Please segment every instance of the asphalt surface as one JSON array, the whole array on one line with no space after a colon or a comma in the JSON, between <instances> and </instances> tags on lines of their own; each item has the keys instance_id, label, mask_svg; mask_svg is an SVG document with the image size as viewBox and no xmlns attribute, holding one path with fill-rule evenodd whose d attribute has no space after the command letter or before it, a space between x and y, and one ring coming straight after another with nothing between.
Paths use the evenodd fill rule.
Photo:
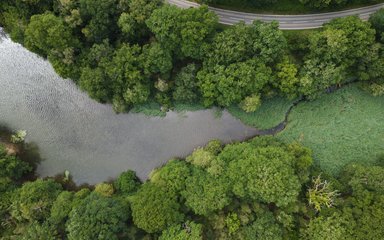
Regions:
<instances>
[{"instance_id":1,"label":"asphalt surface","mask_svg":"<svg viewBox=\"0 0 384 240\"><path fill-rule=\"evenodd\" d=\"M249 23L255 20L260 20L265 22L278 21L279 23L280 29L290 30L309 29L319 28L325 23L335 18L344 17L353 15L357 15L364 20L368 20L369 16L381 8L384 8L384 3L375 5L348 10L335 12L323 13L317 14L295 15L280 15L258 14L240 12L209 7L210 10L216 13L219 17L219 22L223 24L232 25L242 21ZM165 0L170 4L175 5L182 8L197 7L199 6L199 4L185 0Z\"/></svg>"}]
</instances>

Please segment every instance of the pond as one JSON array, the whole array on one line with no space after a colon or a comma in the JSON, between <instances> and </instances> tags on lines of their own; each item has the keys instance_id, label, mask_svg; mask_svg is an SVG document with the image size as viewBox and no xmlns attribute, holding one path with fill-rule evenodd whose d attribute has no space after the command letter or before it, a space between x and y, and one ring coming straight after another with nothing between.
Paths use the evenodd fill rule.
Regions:
<instances>
[{"instance_id":1,"label":"pond","mask_svg":"<svg viewBox=\"0 0 384 240\"><path fill-rule=\"evenodd\" d=\"M143 180L147 177L151 170L163 164L172 157L182 157L192 152L194 148L205 144L212 139L219 139L225 142L241 140L257 134L257 130L246 126L225 111L220 117L215 116L215 110L207 110L188 112L184 114L169 112L166 117L148 117L141 114L115 114L110 105L101 104L91 99L84 93L70 80L60 78L54 71L49 62L28 51L20 45L3 36L0 42L0 124L15 130L24 129L28 133L26 141L35 143L39 148L42 160L36 172L41 176L52 176L68 170L77 184L88 183L93 184L114 178L127 169L135 170L138 176Z\"/></svg>"}]
</instances>

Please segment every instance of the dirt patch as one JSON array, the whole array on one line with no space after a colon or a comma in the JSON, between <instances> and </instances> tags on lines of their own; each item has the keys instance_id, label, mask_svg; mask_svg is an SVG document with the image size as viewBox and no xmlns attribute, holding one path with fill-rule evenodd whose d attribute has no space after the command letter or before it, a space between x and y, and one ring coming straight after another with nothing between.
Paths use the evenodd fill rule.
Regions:
<instances>
[{"instance_id":1,"label":"dirt patch","mask_svg":"<svg viewBox=\"0 0 384 240\"><path fill-rule=\"evenodd\" d=\"M13 144L5 144L5 149L8 155L17 155L20 151L19 147L17 145Z\"/></svg>"}]
</instances>

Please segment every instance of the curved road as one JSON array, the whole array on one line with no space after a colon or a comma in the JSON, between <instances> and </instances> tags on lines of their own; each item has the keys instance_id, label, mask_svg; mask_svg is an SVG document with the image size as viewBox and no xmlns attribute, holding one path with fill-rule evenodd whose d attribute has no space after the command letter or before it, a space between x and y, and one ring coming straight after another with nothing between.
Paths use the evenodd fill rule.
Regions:
<instances>
[{"instance_id":1,"label":"curved road","mask_svg":"<svg viewBox=\"0 0 384 240\"><path fill-rule=\"evenodd\" d=\"M219 17L219 22L223 24L232 25L241 21L248 23L250 23L255 20L260 20L265 22L278 21L280 25L280 29L290 30L319 28L325 23L335 18L349 16L353 15L357 15L364 20L368 20L369 16L381 8L384 8L384 3L383 3L370 6L348 10L336 12L324 13L317 14L297 15L279 15L257 14L233 11L209 7L209 9L216 13ZM165 0L170 4L175 5L182 8L197 7L199 6L199 4L185 0Z\"/></svg>"}]
</instances>

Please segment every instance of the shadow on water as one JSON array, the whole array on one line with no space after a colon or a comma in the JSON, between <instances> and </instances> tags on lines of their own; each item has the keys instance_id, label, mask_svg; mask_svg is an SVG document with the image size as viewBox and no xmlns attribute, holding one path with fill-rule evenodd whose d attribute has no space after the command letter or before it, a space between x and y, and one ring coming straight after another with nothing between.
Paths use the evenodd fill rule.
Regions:
<instances>
[{"instance_id":1,"label":"shadow on water","mask_svg":"<svg viewBox=\"0 0 384 240\"><path fill-rule=\"evenodd\" d=\"M47 177L44 179L54 179L54 180L62 185L64 190L71 191L79 191L80 189L87 188L91 190L92 190L94 189L94 185L88 184L89 183L76 184L72 176L66 177L64 173L56 174L56 175L52 177Z\"/></svg>"}]
</instances>

